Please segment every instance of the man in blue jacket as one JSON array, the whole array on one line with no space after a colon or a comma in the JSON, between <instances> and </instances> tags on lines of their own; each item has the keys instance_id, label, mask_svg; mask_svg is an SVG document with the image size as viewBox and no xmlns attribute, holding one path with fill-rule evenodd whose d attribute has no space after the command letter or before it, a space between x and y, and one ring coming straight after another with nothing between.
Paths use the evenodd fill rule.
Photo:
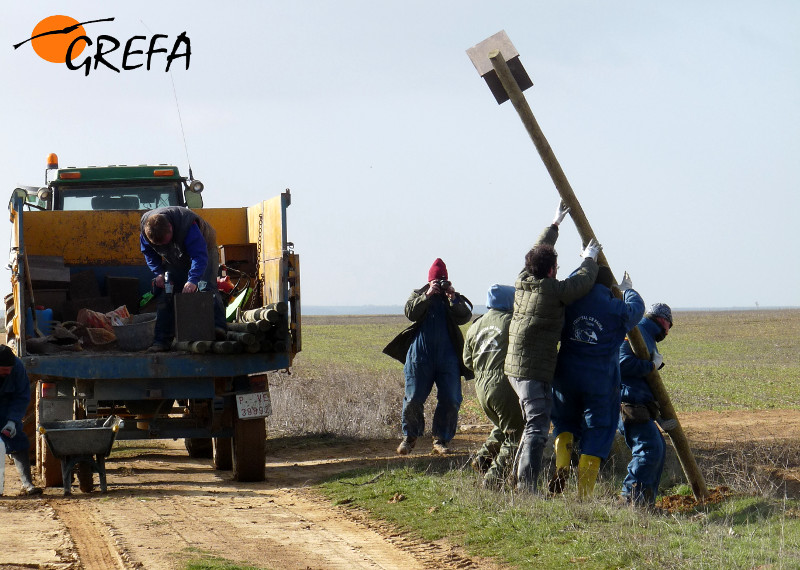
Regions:
<instances>
[{"instance_id":1,"label":"man in blue jacket","mask_svg":"<svg viewBox=\"0 0 800 570\"><path fill-rule=\"evenodd\" d=\"M551 493L559 493L563 491L569 473L573 446L579 443L581 453L578 465L578 492L581 499L589 497L593 492L601 461L608 457L617 430L620 402L620 381L619 348L627 333L641 318L644 312L644 302L638 293L632 289L627 273L619 286L624 292L622 301L612 294L612 273L608 267L600 266L595 284L590 293L565 308L565 321L553 384L553 405L552 418L555 440L556 472L548 487Z\"/></svg>"},{"instance_id":2,"label":"man in blue jacket","mask_svg":"<svg viewBox=\"0 0 800 570\"><path fill-rule=\"evenodd\" d=\"M29 495L42 494L42 489L34 485L32 481L29 453L29 440L23 430L22 420L30 401L30 382L21 360L15 356L11 349L5 345L0 345L0 463L0 496L3 492L5 453L9 453L19 474L22 485L22 494Z\"/></svg>"},{"instance_id":3,"label":"man in blue jacket","mask_svg":"<svg viewBox=\"0 0 800 570\"><path fill-rule=\"evenodd\" d=\"M187 207L171 206L148 211L142 216L140 224L140 248L149 267L155 276L154 282L155 288L164 289L171 284L175 294L208 291L214 294L214 321L218 339L225 339L226 321L222 301L217 289L217 277L219 262L215 230L204 220ZM154 343L147 351L158 352L169 350L174 334L174 311L171 296L161 294L158 301ZM164 279L169 272L169 285Z\"/></svg>"},{"instance_id":4,"label":"man in blue jacket","mask_svg":"<svg viewBox=\"0 0 800 570\"><path fill-rule=\"evenodd\" d=\"M664 465L666 448L664 439L655 421L660 421L663 429L667 431L673 428L677 420L661 420L658 404L646 380L650 373L663 367L663 358L655 345L665 339L673 325L671 308L662 302L652 305L637 326L650 354L650 360L643 360L636 357L627 339L620 347L619 352L621 376L621 416L619 420L619 429L632 453L627 475L624 480L621 495L623 500L644 506L652 506L655 502Z\"/></svg>"}]
</instances>

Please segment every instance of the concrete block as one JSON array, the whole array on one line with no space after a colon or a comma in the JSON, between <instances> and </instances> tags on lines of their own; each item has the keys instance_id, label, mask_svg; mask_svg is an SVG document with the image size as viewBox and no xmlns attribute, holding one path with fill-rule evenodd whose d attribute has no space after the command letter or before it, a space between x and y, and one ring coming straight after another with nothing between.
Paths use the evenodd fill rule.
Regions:
<instances>
[{"instance_id":1,"label":"concrete block","mask_svg":"<svg viewBox=\"0 0 800 570\"><path fill-rule=\"evenodd\" d=\"M179 342L186 341L215 341L214 320L214 295L210 292L196 292L192 293L175 294L174 298L175 314L175 340Z\"/></svg>"},{"instance_id":2,"label":"concrete block","mask_svg":"<svg viewBox=\"0 0 800 570\"><path fill-rule=\"evenodd\" d=\"M139 312L139 303L140 299L139 288L139 279L135 277L126 277L106 276L106 286L107 294L115 307L125 305L131 314L135 314Z\"/></svg>"},{"instance_id":3,"label":"concrete block","mask_svg":"<svg viewBox=\"0 0 800 570\"><path fill-rule=\"evenodd\" d=\"M69 285L69 295L71 300L97 298L101 296L100 288L93 270L90 269L74 273L70 276Z\"/></svg>"}]
</instances>

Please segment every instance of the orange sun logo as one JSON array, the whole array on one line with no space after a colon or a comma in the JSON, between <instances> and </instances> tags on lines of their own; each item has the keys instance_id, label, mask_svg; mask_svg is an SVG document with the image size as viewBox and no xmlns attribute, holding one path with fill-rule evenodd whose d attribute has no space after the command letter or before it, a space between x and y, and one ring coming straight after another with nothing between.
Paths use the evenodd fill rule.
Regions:
<instances>
[{"instance_id":1,"label":"orange sun logo","mask_svg":"<svg viewBox=\"0 0 800 570\"><path fill-rule=\"evenodd\" d=\"M63 15L54 15L41 20L35 27L31 35L31 43L34 50L42 59L55 63L65 63L68 48L75 39L86 34L84 27L76 19ZM81 41L72 49L72 60L80 55L87 45Z\"/></svg>"}]
</instances>

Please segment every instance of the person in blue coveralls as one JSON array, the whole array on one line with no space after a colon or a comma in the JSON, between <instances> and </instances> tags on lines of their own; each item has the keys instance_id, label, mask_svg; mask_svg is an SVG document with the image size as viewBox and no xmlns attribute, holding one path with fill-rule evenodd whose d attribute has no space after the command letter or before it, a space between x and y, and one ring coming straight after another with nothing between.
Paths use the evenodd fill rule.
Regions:
<instances>
[{"instance_id":1,"label":"person in blue coveralls","mask_svg":"<svg viewBox=\"0 0 800 570\"><path fill-rule=\"evenodd\" d=\"M22 362L7 345L0 345L0 462L0 496L3 492L5 453L10 455L19 474L22 485L21 495L37 495L42 494L42 489L34 485L32 481L29 453L29 440L23 430L22 420L30 401L30 383Z\"/></svg>"},{"instance_id":2,"label":"person in blue coveralls","mask_svg":"<svg viewBox=\"0 0 800 570\"><path fill-rule=\"evenodd\" d=\"M627 272L619 288L624 291L622 300L615 298L611 290L613 275L608 267L600 266L595 284L588 294L565 308L565 321L553 384L553 407L552 418L555 440L556 470L549 484L550 493L562 493L569 475L573 446L580 446L580 455L578 465L578 494L581 499L589 498L593 492L601 461L608 457L617 431L620 405L620 375L619 350L626 334L641 320L645 307L641 296L633 289Z\"/></svg>"},{"instance_id":3,"label":"person in blue coveralls","mask_svg":"<svg viewBox=\"0 0 800 570\"><path fill-rule=\"evenodd\" d=\"M148 211L142 216L140 224L140 248L149 267L155 276L154 286L159 289L166 289L172 285L175 294L210 290L214 295L214 320L217 338L224 341L227 326L222 300L217 289L217 278L219 262L215 230L204 220L187 207L171 206ZM174 336L174 309L171 295L161 294L158 301L154 340L148 352L160 352L169 350ZM169 273L169 283L164 279Z\"/></svg>"},{"instance_id":4,"label":"person in blue coveralls","mask_svg":"<svg viewBox=\"0 0 800 570\"><path fill-rule=\"evenodd\" d=\"M512 473L514 460L524 425L522 414L517 394L512 388L504 371L505 358L507 353L509 327L513 312L515 290L514 286L494 284L487 291L486 313L475 320L467 331L463 354L463 359L466 366L474 371L476 396L484 411L494 427L471 463L474 470L484 475L482 486L486 488L503 488Z\"/></svg>"},{"instance_id":5,"label":"person in blue coveralls","mask_svg":"<svg viewBox=\"0 0 800 570\"><path fill-rule=\"evenodd\" d=\"M653 371L664 367L663 358L656 345L665 339L673 325L671 308L666 303L654 303L637 326L650 354L650 360L639 359L635 356L628 340L620 346L619 355L621 374L621 414L619 420L619 429L632 452L632 456L622 488L621 499L625 502L647 507L654 506L664 465L666 449L665 442L656 422L667 432L677 426L677 419L662 419L658 404L645 378Z\"/></svg>"},{"instance_id":6,"label":"person in blue coveralls","mask_svg":"<svg viewBox=\"0 0 800 570\"><path fill-rule=\"evenodd\" d=\"M461 375L468 379L474 378L471 370L465 367L462 358L464 340L459 326L468 323L472 315L472 304L466 297L456 292L448 278L447 265L438 257L433 263L428 273L428 283L421 288L413 291L405 305L405 316L414 323L403 331L384 348L383 352L404 363L405 387L402 414L402 432L404 436L396 451L399 455L409 454L424 431L424 405L434 385L437 389L437 403L432 420L433 452L444 455L450 452L449 443L455 435L462 396Z\"/></svg>"}]
</instances>

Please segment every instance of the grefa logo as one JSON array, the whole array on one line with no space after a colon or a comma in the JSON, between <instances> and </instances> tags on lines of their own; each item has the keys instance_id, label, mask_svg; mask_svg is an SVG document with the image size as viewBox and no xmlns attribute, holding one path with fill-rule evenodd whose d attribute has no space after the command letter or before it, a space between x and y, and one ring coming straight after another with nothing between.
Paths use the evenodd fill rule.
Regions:
<instances>
[{"instance_id":1,"label":"grefa logo","mask_svg":"<svg viewBox=\"0 0 800 570\"><path fill-rule=\"evenodd\" d=\"M155 34L149 39L143 35L136 35L125 41L124 48L121 41L110 35L102 34L93 39L86 34L85 25L114 21L114 17L80 22L71 17L62 15L54 15L41 20L34 28L30 38L14 45L15 50L29 42L38 56L47 61L54 63L64 63L69 70L83 70L86 77L101 66L116 72L135 70L144 66L149 71L155 60L165 59L165 72L169 71L174 60L185 58L185 69L189 70L191 51L191 42L185 31L180 33L175 39L171 51L158 47L159 40L169 38L164 34ZM75 62L87 48L90 48L83 60Z\"/></svg>"}]
</instances>

